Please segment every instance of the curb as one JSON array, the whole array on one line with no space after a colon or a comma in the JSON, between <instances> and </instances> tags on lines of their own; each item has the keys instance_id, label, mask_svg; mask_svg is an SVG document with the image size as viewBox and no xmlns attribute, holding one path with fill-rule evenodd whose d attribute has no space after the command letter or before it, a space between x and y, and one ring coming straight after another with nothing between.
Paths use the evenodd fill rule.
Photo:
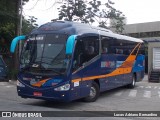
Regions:
<instances>
[{"instance_id":1,"label":"curb","mask_svg":"<svg viewBox=\"0 0 160 120\"><path fill-rule=\"evenodd\" d=\"M17 80L9 80L8 82L11 84L16 85L17 85Z\"/></svg>"}]
</instances>

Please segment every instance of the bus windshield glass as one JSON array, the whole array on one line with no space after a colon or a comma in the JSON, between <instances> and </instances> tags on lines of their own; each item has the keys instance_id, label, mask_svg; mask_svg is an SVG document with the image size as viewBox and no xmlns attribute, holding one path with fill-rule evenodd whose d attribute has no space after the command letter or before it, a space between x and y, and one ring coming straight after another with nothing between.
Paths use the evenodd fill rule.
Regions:
<instances>
[{"instance_id":1,"label":"bus windshield glass","mask_svg":"<svg viewBox=\"0 0 160 120\"><path fill-rule=\"evenodd\" d=\"M28 40L24 43L24 46L22 51L20 60L21 64L21 68L24 70L28 70L29 69L31 71L35 70L54 72L58 74L62 74L66 71L68 63L67 62L65 52L65 46L67 37L66 35L52 34L48 34L44 35L36 35L30 36Z\"/></svg>"}]
</instances>

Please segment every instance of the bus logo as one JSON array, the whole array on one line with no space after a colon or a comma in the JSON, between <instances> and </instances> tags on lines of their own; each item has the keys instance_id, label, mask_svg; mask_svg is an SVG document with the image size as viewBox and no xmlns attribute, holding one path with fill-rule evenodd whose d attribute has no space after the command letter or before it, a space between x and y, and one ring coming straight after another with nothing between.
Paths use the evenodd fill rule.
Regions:
<instances>
[{"instance_id":1,"label":"bus logo","mask_svg":"<svg viewBox=\"0 0 160 120\"><path fill-rule=\"evenodd\" d=\"M115 66L115 61L102 61L101 64L101 68L114 68Z\"/></svg>"},{"instance_id":2,"label":"bus logo","mask_svg":"<svg viewBox=\"0 0 160 120\"><path fill-rule=\"evenodd\" d=\"M32 67L36 67L36 68L40 66L37 64L33 64Z\"/></svg>"}]
</instances>

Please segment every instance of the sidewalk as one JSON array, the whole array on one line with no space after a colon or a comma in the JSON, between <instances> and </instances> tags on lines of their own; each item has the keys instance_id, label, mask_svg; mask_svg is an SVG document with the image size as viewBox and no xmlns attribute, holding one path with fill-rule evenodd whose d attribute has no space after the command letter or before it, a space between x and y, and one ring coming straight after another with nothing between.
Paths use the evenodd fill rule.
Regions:
<instances>
[{"instance_id":1,"label":"sidewalk","mask_svg":"<svg viewBox=\"0 0 160 120\"><path fill-rule=\"evenodd\" d=\"M148 82L148 74L145 74L143 79L142 82Z\"/></svg>"}]
</instances>

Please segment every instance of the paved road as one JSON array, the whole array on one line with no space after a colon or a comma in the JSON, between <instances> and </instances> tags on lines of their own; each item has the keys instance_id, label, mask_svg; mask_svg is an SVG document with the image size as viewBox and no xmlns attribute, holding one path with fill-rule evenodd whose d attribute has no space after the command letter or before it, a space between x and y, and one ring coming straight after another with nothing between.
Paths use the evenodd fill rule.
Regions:
<instances>
[{"instance_id":1,"label":"paved road","mask_svg":"<svg viewBox=\"0 0 160 120\"><path fill-rule=\"evenodd\" d=\"M160 111L160 83L148 83L146 77L145 80L136 84L136 86L134 89L130 89L124 88L124 87L109 91L102 93L97 101L93 103L86 103L80 100L74 101L70 103L49 102L43 101L45 100L28 99L24 99L17 96L15 83L14 84L10 82L9 83L5 82L0 82L0 111L52 111L102 111ZM129 119L152 119L150 118L137 118L133 117L135 118L109 118L112 120L120 119L124 120ZM80 120L89 120L92 118L85 118L80 117L75 119ZM71 120L75 118L71 117L73 118L60 118L58 117L59 120L63 119L68 120L66 119ZM102 117L101 120L106 119L106 118ZM46 120L52 118L45 118ZM153 118L157 120L159 119L157 118Z\"/></svg>"}]
</instances>

